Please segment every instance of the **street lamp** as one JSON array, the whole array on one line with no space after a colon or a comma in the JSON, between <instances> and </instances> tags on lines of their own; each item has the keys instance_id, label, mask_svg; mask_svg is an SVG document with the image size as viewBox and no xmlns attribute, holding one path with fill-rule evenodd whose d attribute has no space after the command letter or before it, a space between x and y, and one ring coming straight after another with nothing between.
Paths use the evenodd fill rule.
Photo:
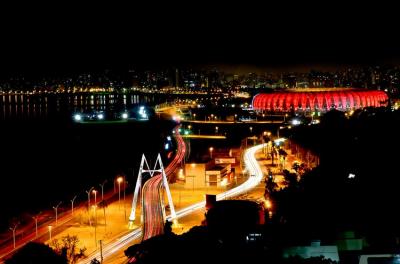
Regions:
<instances>
[{"instance_id":1,"label":"street lamp","mask_svg":"<svg viewBox=\"0 0 400 264\"><path fill-rule=\"evenodd\" d=\"M93 187L92 187L87 191L86 192L88 196L88 211L90 215L90 195L91 191L95 188Z\"/></svg>"},{"instance_id":2,"label":"street lamp","mask_svg":"<svg viewBox=\"0 0 400 264\"><path fill-rule=\"evenodd\" d=\"M57 226L58 222L58 209L59 205L63 202L60 201L56 206L53 206L54 211L55 210L56 224Z\"/></svg>"},{"instance_id":3,"label":"street lamp","mask_svg":"<svg viewBox=\"0 0 400 264\"><path fill-rule=\"evenodd\" d=\"M96 238L97 230L97 212L96 214L97 205L92 205L93 211L94 209L95 221L94 226L95 234L95 236L94 234L96 249L97 247L97 236Z\"/></svg>"},{"instance_id":4,"label":"street lamp","mask_svg":"<svg viewBox=\"0 0 400 264\"><path fill-rule=\"evenodd\" d=\"M215 128L216 135L217 133L218 135L218 129L219 129L217 125Z\"/></svg>"},{"instance_id":5,"label":"street lamp","mask_svg":"<svg viewBox=\"0 0 400 264\"><path fill-rule=\"evenodd\" d=\"M196 113L194 113L193 116L194 116L194 120L196 120Z\"/></svg>"},{"instance_id":6,"label":"street lamp","mask_svg":"<svg viewBox=\"0 0 400 264\"><path fill-rule=\"evenodd\" d=\"M252 133L253 127L252 129L251 125L249 128L250 132L251 135Z\"/></svg>"},{"instance_id":7,"label":"street lamp","mask_svg":"<svg viewBox=\"0 0 400 264\"><path fill-rule=\"evenodd\" d=\"M97 202L97 190L93 189L92 193L94 193L94 198L95 196L94 200L94 204L98 203Z\"/></svg>"},{"instance_id":8,"label":"street lamp","mask_svg":"<svg viewBox=\"0 0 400 264\"><path fill-rule=\"evenodd\" d=\"M121 199L120 194L120 185L123 180L123 178L122 177L118 177L117 179L118 187L118 192L119 196L118 194L119 198L119 208L120 206L120 199L121 201L120 197Z\"/></svg>"},{"instance_id":9,"label":"street lamp","mask_svg":"<svg viewBox=\"0 0 400 264\"><path fill-rule=\"evenodd\" d=\"M126 184L128 183L125 178L125 175L124 178L124 184L123 197L124 207L125 221L126 219L126 204L125 200L126 188Z\"/></svg>"},{"instance_id":10,"label":"street lamp","mask_svg":"<svg viewBox=\"0 0 400 264\"><path fill-rule=\"evenodd\" d=\"M38 218L41 213L40 211L38 214L32 217L35 221L35 236L37 239L38 235Z\"/></svg>"},{"instance_id":11,"label":"street lamp","mask_svg":"<svg viewBox=\"0 0 400 264\"><path fill-rule=\"evenodd\" d=\"M210 147L209 149L210 155L211 160L212 158L213 147Z\"/></svg>"},{"instance_id":12,"label":"street lamp","mask_svg":"<svg viewBox=\"0 0 400 264\"><path fill-rule=\"evenodd\" d=\"M103 183L99 184L99 185L101 188L101 192L102 202L104 199L104 186L107 181L106 179Z\"/></svg>"},{"instance_id":13,"label":"street lamp","mask_svg":"<svg viewBox=\"0 0 400 264\"><path fill-rule=\"evenodd\" d=\"M72 198L74 199L69 200L71 201L71 213L73 216L74 210L74 202L77 197L77 195L76 195Z\"/></svg>"},{"instance_id":14,"label":"street lamp","mask_svg":"<svg viewBox=\"0 0 400 264\"><path fill-rule=\"evenodd\" d=\"M279 127L278 128L277 133L277 137L280 138L279 132L281 128L282 129L285 127L281 126Z\"/></svg>"},{"instance_id":15,"label":"street lamp","mask_svg":"<svg viewBox=\"0 0 400 264\"><path fill-rule=\"evenodd\" d=\"M14 226L9 228L12 232L13 234L13 247L15 250L16 244L16 229L19 223L16 223Z\"/></svg>"}]
</instances>

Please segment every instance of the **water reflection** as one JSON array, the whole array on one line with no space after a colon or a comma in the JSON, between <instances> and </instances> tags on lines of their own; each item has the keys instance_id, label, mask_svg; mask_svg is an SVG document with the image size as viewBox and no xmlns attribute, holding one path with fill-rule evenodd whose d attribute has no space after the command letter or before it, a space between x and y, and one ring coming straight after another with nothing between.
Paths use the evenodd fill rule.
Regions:
<instances>
[{"instance_id":1,"label":"water reflection","mask_svg":"<svg viewBox=\"0 0 400 264\"><path fill-rule=\"evenodd\" d=\"M52 116L60 116L76 112L91 111L122 111L141 103L146 103L151 105L159 103L160 98L150 95L126 94L61 94L47 94L45 95L25 94L3 95L0 96L0 120L13 119L29 119L33 118L46 119Z\"/></svg>"}]
</instances>

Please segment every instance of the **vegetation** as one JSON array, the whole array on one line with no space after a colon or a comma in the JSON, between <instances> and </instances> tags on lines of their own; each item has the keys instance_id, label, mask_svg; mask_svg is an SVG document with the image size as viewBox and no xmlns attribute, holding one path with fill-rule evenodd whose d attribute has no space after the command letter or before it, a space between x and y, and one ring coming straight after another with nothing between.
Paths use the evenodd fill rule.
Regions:
<instances>
[{"instance_id":1,"label":"vegetation","mask_svg":"<svg viewBox=\"0 0 400 264\"><path fill-rule=\"evenodd\" d=\"M381 250L390 251L399 247L400 229L398 225L400 218L396 211L398 198L397 196L400 180L397 176L398 158L392 151L400 148L398 137L400 130L397 126L400 122L400 113L381 109L368 109L360 111L356 111L350 118L337 111L328 112L323 118L320 125L299 127L290 130L287 136L320 156L320 165L310 171L300 163L293 166L295 172L283 171L284 177L288 187L277 191L272 177L267 177L265 184L265 197L273 201L274 211L272 219L267 217L264 225L254 225L253 211L244 205L236 205L236 213L230 214L230 204L221 204L221 211L206 213L206 226L199 226L180 236L169 234L153 238L131 247L125 253L130 258L135 258L136 263L149 263L161 261L173 251L179 249L179 258L175 255L173 261L177 263L185 263L196 255L196 262L213 263L253 263L262 259L264 263L301 264L311 263L326 264L334 264L332 260L319 257L304 259L297 257L282 259L282 250L288 246L307 244L313 239L333 242L341 231L352 230L367 240L367 250ZM245 238L249 231L256 233L262 233L262 240L251 242ZM249 219L238 219L240 215ZM351 173L356 177L348 177Z\"/></svg>"},{"instance_id":2,"label":"vegetation","mask_svg":"<svg viewBox=\"0 0 400 264\"><path fill-rule=\"evenodd\" d=\"M68 262L66 256L63 256L54 251L52 248L47 245L40 243L30 242L15 253L10 259L6 260L5 264L28 264L26 263L33 264L67 264Z\"/></svg>"},{"instance_id":3,"label":"vegetation","mask_svg":"<svg viewBox=\"0 0 400 264\"><path fill-rule=\"evenodd\" d=\"M60 255L65 256L68 261L69 264L73 264L77 262L77 261L85 256L86 247L78 249L78 245L79 241L78 237L74 235L75 236L72 236L68 235L63 237L59 240L54 238L51 242L51 246L55 251L57 253Z\"/></svg>"}]
</instances>

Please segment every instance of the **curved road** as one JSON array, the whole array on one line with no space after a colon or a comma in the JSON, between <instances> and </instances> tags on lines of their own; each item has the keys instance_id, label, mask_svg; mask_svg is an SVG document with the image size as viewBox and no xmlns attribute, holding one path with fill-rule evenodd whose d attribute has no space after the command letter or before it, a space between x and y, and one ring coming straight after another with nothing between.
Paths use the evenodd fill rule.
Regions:
<instances>
[{"instance_id":1,"label":"curved road","mask_svg":"<svg viewBox=\"0 0 400 264\"><path fill-rule=\"evenodd\" d=\"M143 215L143 240L162 234L164 230L164 211L162 201L163 197L161 194L163 181L162 180L162 174L158 174L147 180L143 187L142 192L142 208L144 208ZM177 152L174 158L170 163L165 169L165 172L168 180L171 174L174 173L178 166L182 161L185 155L186 150L186 146L184 141L181 136L178 127L174 129L175 133L175 138L177 142Z\"/></svg>"},{"instance_id":2,"label":"curved road","mask_svg":"<svg viewBox=\"0 0 400 264\"><path fill-rule=\"evenodd\" d=\"M223 193L217 195L217 200L221 200L226 198L233 197L246 192L257 186L261 182L263 175L261 168L258 162L255 157L256 152L262 149L263 144L254 146L246 150L244 156L244 160L246 168L251 176L242 184L234 188ZM110 243L104 245L103 250L103 257L106 258L112 255L123 248L130 245L137 240L142 236L142 231L140 227L132 231L127 231L124 235ZM205 200L182 209L176 212L177 217L178 219L200 209L202 209L205 205ZM94 252L85 259L79 262L79 264L89 264L93 258L100 258L100 252ZM168 215L167 220L172 220L170 215L169 217Z\"/></svg>"}]
</instances>

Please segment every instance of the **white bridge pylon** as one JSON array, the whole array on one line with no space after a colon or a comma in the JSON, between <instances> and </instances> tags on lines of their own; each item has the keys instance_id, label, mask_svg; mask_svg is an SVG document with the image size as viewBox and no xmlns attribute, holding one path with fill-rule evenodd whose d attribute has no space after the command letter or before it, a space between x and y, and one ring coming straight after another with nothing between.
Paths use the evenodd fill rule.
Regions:
<instances>
[{"instance_id":1,"label":"white bridge pylon","mask_svg":"<svg viewBox=\"0 0 400 264\"><path fill-rule=\"evenodd\" d=\"M162 180L163 186L166 192L169 204L172 220L176 219L176 214L173 203L172 198L169 187L168 182L160 154L158 154L156 162L153 169L151 169L144 154L142 154L142 157L139 170L136 184L132 203L132 207L129 219L130 224L134 223L135 218L136 208L139 194L142 190L143 173L149 173L152 178L156 173L162 173ZM165 209L163 205L164 219L165 217ZM141 211L143 217L143 207ZM143 200L142 203L143 205Z\"/></svg>"}]
</instances>

